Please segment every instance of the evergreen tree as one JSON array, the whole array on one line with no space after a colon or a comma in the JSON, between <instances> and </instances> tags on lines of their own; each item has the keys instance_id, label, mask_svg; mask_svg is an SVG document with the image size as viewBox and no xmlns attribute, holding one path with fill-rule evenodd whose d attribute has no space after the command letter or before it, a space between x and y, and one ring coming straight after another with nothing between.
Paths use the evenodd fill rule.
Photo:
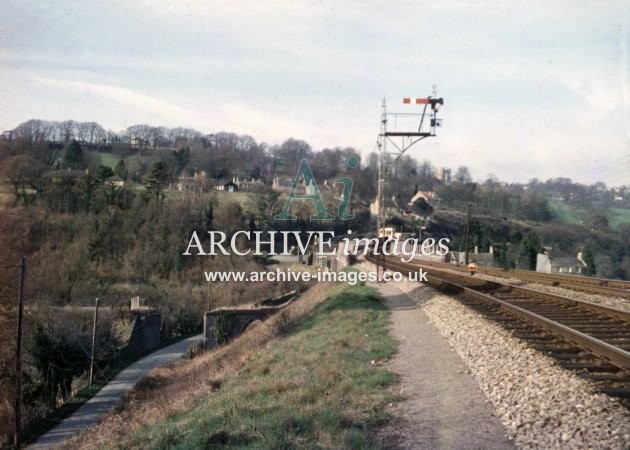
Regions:
<instances>
[{"instance_id":1,"label":"evergreen tree","mask_svg":"<svg viewBox=\"0 0 630 450\"><path fill-rule=\"evenodd\" d=\"M128 169L126 167L125 163L123 159L121 159L116 165L114 169L114 174L118 176L124 180L127 180L129 177Z\"/></svg>"},{"instance_id":2,"label":"evergreen tree","mask_svg":"<svg viewBox=\"0 0 630 450\"><path fill-rule=\"evenodd\" d=\"M190 149L186 147L181 149L177 151L171 151L175 161L175 165L176 173L180 174L188 163L190 159Z\"/></svg>"},{"instance_id":3,"label":"evergreen tree","mask_svg":"<svg viewBox=\"0 0 630 450\"><path fill-rule=\"evenodd\" d=\"M156 199L160 199L162 195L162 192L170 177L170 171L168 166L165 162L159 161L152 165L149 175L145 178L145 184L147 189Z\"/></svg>"},{"instance_id":4,"label":"evergreen tree","mask_svg":"<svg viewBox=\"0 0 630 450\"><path fill-rule=\"evenodd\" d=\"M84 167L83 152L80 144L74 139L69 145L66 150L64 154L63 160L64 166L73 169L80 169Z\"/></svg>"},{"instance_id":5,"label":"evergreen tree","mask_svg":"<svg viewBox=\"0 0 630 450\"><path fill-rule=\"evenodd\" d=\"M108 178L112 177L115 174L109 166L98 165L96 173L97 173L97 178L102 182L103 182Z\"/></svg>"},{"instance_id":6,"label":"evergreen tree","mask_svg":"<svg viewBox=\"0 0 630 450\"><path fill-rule=\"evenodd\" d=\"M582 252L582 260L586 263L585 274L589 276L593 276L596 275L597 271L594 256L589 246L585 246Z\"/></svg>"},{"instance_id":7,"label":"evergreen tree","mask_svg":"<svg viewBox=\"0 0 630 450\"><path fill-rule=\"evenodd\" d=\"M528 270L536 270L537 255L542 249L541 239L537 233L530 231L523 238L520 243L521 266Z\"/></svg>"},{"instance_id":8,"label":"evergreen tree","mask_svg":"<svg viewBox=\"0 0 630 450\"><path fill-rule=\"evenodd\" d=\"M201 223L202 229L204 233L209 230L211 230L214 214L213 203L209 203L201 210Z\"/></svg>"}]
</instances>

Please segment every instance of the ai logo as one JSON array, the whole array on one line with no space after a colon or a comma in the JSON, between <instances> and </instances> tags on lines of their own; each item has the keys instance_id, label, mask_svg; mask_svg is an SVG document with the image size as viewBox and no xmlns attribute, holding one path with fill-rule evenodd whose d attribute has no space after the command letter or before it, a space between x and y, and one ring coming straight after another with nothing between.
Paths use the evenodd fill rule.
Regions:
<instances>
[{"instance_id":1,"label":"ai logo","mask_svg":"<svg viewBox=\"0 0 630 450\"><path fill-rule=\"evenodd\" d=\"M317 212L309 218L312 220L334 220L335 217L327 211L307 160L305 158L301 163L293 183L291 190L281 213L274 216L274 220L297 220L297 216L289 214L290 205L293 200L312 200ZM339 183L343 185L343 190L341 196L338 212L338 217L342 220L349 220L355 217L347 212L353 183L352 178L346 177L335 179L335 184ZM304 182L307 187L305 194L295 194L301 178L304 178ZM359 164L359 157L352 156L348 159L347 163L350 168L356 168Z\"/></svg>"}]
</instances>

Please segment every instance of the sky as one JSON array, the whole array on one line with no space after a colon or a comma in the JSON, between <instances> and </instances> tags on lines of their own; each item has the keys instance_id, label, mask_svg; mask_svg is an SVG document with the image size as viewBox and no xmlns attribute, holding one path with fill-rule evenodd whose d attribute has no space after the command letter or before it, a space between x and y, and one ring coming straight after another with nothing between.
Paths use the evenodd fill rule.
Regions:
<instances>
[{"instance_id":1,"label":"sky","mask_svg":"<svg viewBox=\"0 0 630 450\"><path fill-rule=\"evenodd\" d=\"M365 156L376 149L383 98L390 112L415 112L414 107L402 104L402 97L427 97L437 85L437 95L445 100L439 116L444 122L437 135L410 147L408 155L446 167L468 166L475 180L483 180L492 175L503 181L520 182L566 177L582 183L604 182L611 186L630 185L630 18L629 1L373 1L224 1L202 0L157 1L151 0L51 1L3 0L0 18L0 129L9 130L28 119L94 121L116 132L135 124L194 128L205 133L224 131L251 135L259 142L276 145L291 137L307 141L315 150L336 147L355 147Z\"/></svg>"}]
</instances>

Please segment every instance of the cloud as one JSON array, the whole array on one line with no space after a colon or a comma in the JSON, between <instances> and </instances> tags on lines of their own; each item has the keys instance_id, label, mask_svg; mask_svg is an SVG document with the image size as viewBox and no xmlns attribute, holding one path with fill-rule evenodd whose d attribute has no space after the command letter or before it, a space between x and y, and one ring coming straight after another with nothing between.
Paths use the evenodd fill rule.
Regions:
<instances>
[{"instance_id":1,"label":"cloud","mask_svg":"<svg viewBox=\"0 0 630 450\"><path fill-rule=\"evenodd\" d=\"M434 81L446 103L441 115L445 122L438 138L413 148L413 155L443 165L468 164L478 177L491 172L504 179L587 174L589 165L601 175L600 162L624 152L630 139L630 78L628 64L628 32L620 33L622 18L628 16L628 2L611 0L602 5L568 2L506 2L445 0L437 3L356 1L306 0L264 2L184 0L141 1L105 0L97 4L60 2L13 3L0 25L11 33L0 51L1 96L15 107L1 111L0 119L11 127L24 118L48 115L57 120L90 116L107 126L128 119L157 125L194 127L204 132L233 131L276 145L291 136L307 140L315 148L350 145L371 152L378 134L381 99L385 96L394 111L404 96L427 96Z\"/></svg>"},{"instance_id":2,"label":"cloud","mask_svg":"<svg viewBox=\"0 0 630 450\"><path fill-rule=\"evenodd\" d=\"M61 89L69 91L74 94L84 95L86 94L99 96L109 100L127 105L137 110L141 110L152 114L156 114L169 119L169 122L175 119L187 124L197 119L194 112L170 102L136 91L122 87L98 83L80 80L74 80L52 77L36 75L30 75L31 80L36 84L56 89Z\"/></svg>"},{"instance_id":3,"label":"cloud","mask_svg":"<svg viewBox=\"0 0 630 450\"><path fill-rule=\"evenodd\" d=\"M620 73L621 83L621 89L622 113L624 128L626 134L626 138L629 144L630 142L630 48L630 22L624 18L621 47L621 58L622 64Z\"/></svg>"}]
</instances>

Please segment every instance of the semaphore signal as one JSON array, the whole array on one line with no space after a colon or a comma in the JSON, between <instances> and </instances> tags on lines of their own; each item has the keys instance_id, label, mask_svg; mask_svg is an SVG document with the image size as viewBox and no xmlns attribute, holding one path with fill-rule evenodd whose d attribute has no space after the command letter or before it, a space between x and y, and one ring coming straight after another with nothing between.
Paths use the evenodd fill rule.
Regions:
<instances>
[{"instance_id":1,"label":"semaphore signal","mask_svg":"<svg viewBox=\"0 0 630 450\"><path fill-rule=\"evenodd\" d=\"M406 97L404 98L403 99L403 104L428 104L429 102L429 98L414 98Z\"/></svg>"},{"instance_id":2,"label":"semaphore signal","mask_svg":"<svg viewBox=\"0 0 630 450\"><path fill-rule=\"evenodd\" d=\"M394 171L397 160L412 146L423 139L435 136L436 127L441 126L441 120L436 117L444 102L443 98L437 98L435 85L434 84L432 95L427 97L403 97L403 105L424 105L420 112L412 113L407 112L393 113L387 111L385 98L382 104L381 129L377 143L380 155L378 186L376 202L377 216L377 233L384 228L386 220L385 214L384 197L386 180L390 173ZM388 143L394 147L395 151L388 150ZM388 125L388 121L393 121L393 127Z\"/></svg>"}]
</instances>

